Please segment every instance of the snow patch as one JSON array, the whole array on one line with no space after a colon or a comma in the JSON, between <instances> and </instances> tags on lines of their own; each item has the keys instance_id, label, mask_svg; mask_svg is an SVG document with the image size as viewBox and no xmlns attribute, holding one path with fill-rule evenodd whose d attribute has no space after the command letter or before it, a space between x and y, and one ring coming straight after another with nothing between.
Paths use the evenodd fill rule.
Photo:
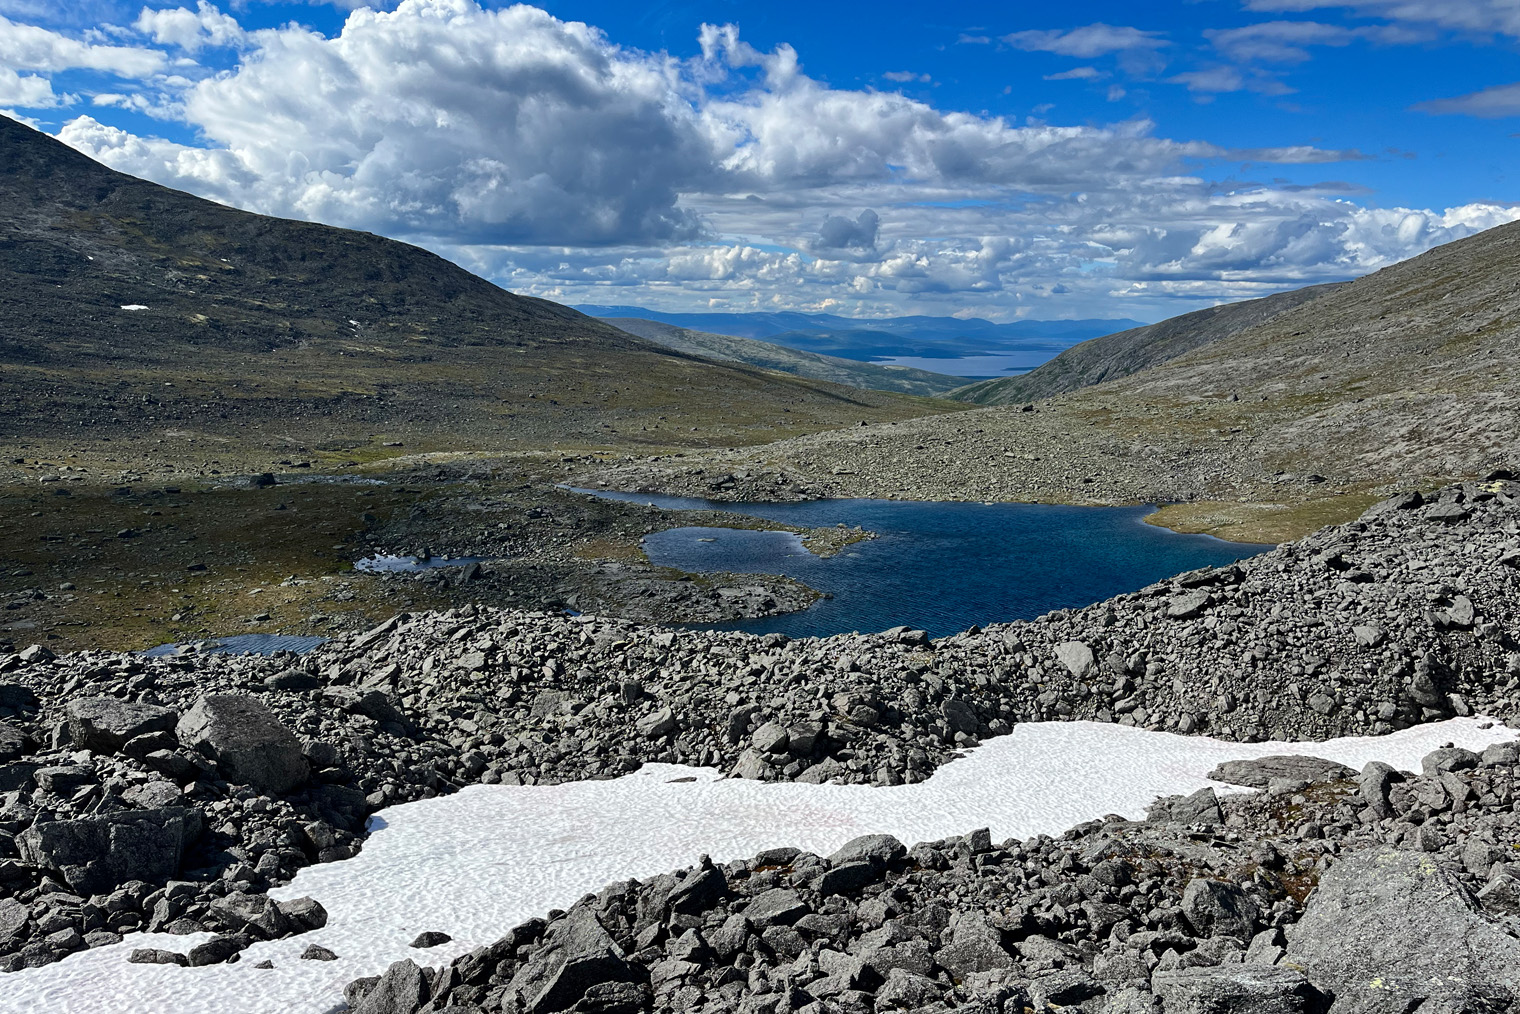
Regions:
<instances>
[{"instance_id":1,"label":"snow patch","mask_svg":"<svg viewBox=\"0 0 1520 1014\"><path fill-rule=\"evenodd\" d=\"M140 304L126 304L120 306L120 309L124 311L137 311L150 309L148 306Z\"/></svg>"},{"instance_id":2,"label":"snow patch","mask_svg":"<svg viewBox=\"0 0 1520 1014\"><path fill-rule=\"evenodd\" d=\"M767 847L791 844L824 855L860 834L887 832L910 844L989 827L995 840L1050 833L1111 813L1138 818L1156 796L1191 792L1210 784L1205 774L1225 760L1289 753L1310 754L1358 767L1375 758L1414 771L1425 753L1450 742L1473 749L1516 738L1514 732L1477 717L1427 725L1384 737L1347 738L1319 743L1233 743L1085 722L1027 724L985 744L917 785L886 788L724 780L716 770L654 764L617 780L576 782L552 787L475 786L452 795L389 808L372 818L372 835L355 859L308 868L272 895L281 900L311 895L325 906L331 919L324 929L286 940L256 944L236 964L198 968L129 964L126 957L138 946L185 951L205 937L133 934L118 945L86 951L49 966L0 977L0 1012L70 1014L320 1014L340 1004L342 987L357 976L378 974L402 957L435 967L500 937L512 926L623 878L650 876L689 865L705 852L718 862L750 856ZM426 951L408 947L425 930L444 930L454 941ZM300 961L300 952L315 942L337 953L336 962ZM252 967L267 958L274 969Z\"/></svg>"}]
</instances>

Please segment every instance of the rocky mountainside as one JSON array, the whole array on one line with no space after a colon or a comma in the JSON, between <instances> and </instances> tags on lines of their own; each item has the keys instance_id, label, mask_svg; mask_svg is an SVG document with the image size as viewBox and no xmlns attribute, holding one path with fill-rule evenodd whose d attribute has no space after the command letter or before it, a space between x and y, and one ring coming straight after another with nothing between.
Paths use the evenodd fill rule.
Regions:
<instances>
[{"instance_id":1,"label":"rocky mountainside","mask_svg":"<svg viewBox=\"0 0 1520 1014\"><path fill-rule=\"evenodd\" d=\"M1005 405L1034 401L1136 373L1269 320L1282 313L1333 292L1339 285L1329 284L1289 291L1262 298L1207 308L1152 324L1092 339L1070 348L1049 362L1023 375L979 382L954 391L950 397L982 405Z\"/></svg>"},{"instance_id":2,"label":"rocky mountainside","mask_svg":"<svg viewBox=\"0 0 1520 1014\"><path fill-rule=\"evenodd\" d=\"M1080 719L1242 740L1381 733L1442 717L1482 713L1520 722L1520 484L1503 481L1390 500L1359 521L1233 566L1190 573L1108 602L932 641L911 629L817 640L650 627L606 619L474 607L395 618L364 634L334 640L306 657L142 656L96 652L58 657L38 646L0 660L0 962L9 969L41 964L139 928L222 934L186 953L152 952L141 959L199 964L225 960L252 941L301 932L323 918L314 906L269 902L262 892L310 863L344 859L363 846L364 817L380 808L478 783L531 785L619 775L652 760L717 766L740 778L891 785L922 780L961 751L1026 721ZM1199 799L1162 805L1156 820L1190 826L1183 834L1097 822L1064 840L994 845L973 835L905 856L899 848L823 861L787 852L703 878L685 923L603 923L622 951L615 979L653 988L738 983L753 996L809 986L836 969L779 967L816 952L815 937L848 954L923 940L914 963L851 972L845 990L903 989L927 998L968 983L954 945L974 942L1015 987L1058 967L1100 982L1158 985L1155 974L1238 961L1246 954L1281 956L1275 930L1306 916L1301 902L1337 850L1397 844L1464 864L1469 880L1489 875L1474 841L1500 856L1513 839L1514 753L1440 759L1406 788L1388 771L1355 785L1333 766L1226 772L1226 780L1285 785L1260 803ZM460 972L472 1005L511 982L540 949L541 924L485 966ZM776 889L800 892L786 919L732 921L734 898ZM901 936L855 940L899 914L936 912L901 924ZM1094 869L1109 854L1126 865L1132 882L1104 881ZM872 914L827 899L864 893L888 906ZM742 948L764 977L719 973ZM683 967L652 968L691 929ZM802 927L808 938L767 931L813 915ZM1188 887L1227 874L1237 888ZM1214 932L1224 909L1236 911L1227 933ZM930 981L894 982L894 966ZM968 936L942 935L961 920Z\"/></svg>"},{"instance_id":3,"label":"rocky mountainside","mask_svg":"<svg viewBox=\"0 0 1520 1014\"><path fill-rule=\"evenodd\" d=\"M740 362L766 369L862 388L927 396L937 396L963 386L964 379L911 368L879 365L807 352L759 340L695 331L655 321L632 318L602 318L609 324L660 346L718 361Z\"/></svg>"},{"instance_id":4,"label":"rocky mountainside","mask_svg":"<svg viewBox=\"0 0 1520 1014\"><path fill-rule=\"evenodd\" d=\"M251 457L256 464L306 450L383 457L382 445L404 439L411 449L603 443L748 443L785 433L923 412L925 407L886 395L767 373L738 363L717 364L656 347L561 305L514 295L422 249L368 234L246 213L117 173L13 119L0 118L0 404L11 449L79 450L112 442L101 454L189 461Z\"/></svg>"}]
</instances>

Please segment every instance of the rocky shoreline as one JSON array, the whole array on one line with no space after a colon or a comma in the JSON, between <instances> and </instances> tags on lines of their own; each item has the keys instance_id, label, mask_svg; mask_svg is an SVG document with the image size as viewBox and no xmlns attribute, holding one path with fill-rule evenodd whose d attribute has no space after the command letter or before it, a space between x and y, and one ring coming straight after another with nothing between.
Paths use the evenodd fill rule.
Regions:
<instances>
[{"instance_id":1,"label":"rocky shoreline","mask_svg":"<svg viewBox=\"0 0 1520 1014\"><path fill-rule=\"evenodd\" d=\"M308 905L286 913L261 893L307 864L347 858L361 847L365 817L382 807L478 783L537 784L617 776L652 760L715 766L738 777L892 785L920 780L964 749L1026 721L1080 718L1237 740L1377 734L1456 714L1520 715L1520 484L1498 481L1397 498L1346 524L1230 567L1194 572L1100 604L934 640L907 629L818 640L646 627L626 621L476 607L397 617L363 634L336 639L307 656L147 658L96 651L56 657L39 647L0 660L0 968L35 966L139 928L218 931L222 942L192 960L225 960L251 941L300 931L320 916ZM1394 826L1380 824L1361 838L1385 842ZM1425 827L1398 810L1377 820Z\"/></svg>"}]
</instances>

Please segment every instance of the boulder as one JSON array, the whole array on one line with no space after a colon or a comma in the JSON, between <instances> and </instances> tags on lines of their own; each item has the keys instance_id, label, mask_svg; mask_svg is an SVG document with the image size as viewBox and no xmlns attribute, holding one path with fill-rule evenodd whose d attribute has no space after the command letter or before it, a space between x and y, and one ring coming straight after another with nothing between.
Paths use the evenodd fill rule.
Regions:
<instances>
[{"instance_id":1,"label":"boulder","mask_svg":"<svg viewBox=\"0 0 1520 1014\"><path fill-rule=\"evenodd\" d=\"M865 861L882 868L906 856L906 848L896 837L884 834L873 834L858 837L849 841L828 857L831 863L838 864Z\"/></svg>"},{"instance_id":2,"label":"boulder","mask_svg":"<svg viewBox=\"0 0 1520 1014\"><path fill-rule=\"evenodd\" d=\"M1287 931L1288 948L1282 964L1300 968L1318 989L1355 1002L1348 1006L1367 1012L1411 1011L1422 1000L1446 1001L1493 1000L1503 1010L1520 989L1520 942L1483 914L1463 885L1431 855L1380 847L1350 855L1327 870L1307 904L1301 920ZM1367 986L1379 982L1377 992Z\"/></svg>"},{"instance_id":3,"label":"boulder","mask_svg":"<svg viewBox=\"0 0 1520 1014\"><path fill-rule=\"evenodd\" d=\"M69 732L73 745L101 753L116 753L130 740L142 735L174 730L178 715L171 709L121 700L111 697L93 697L71 701L66 709Z\"/></svg>"},{"instance_id":4,"label":"boulder","mask_svg":"<svg viewBox=\"0 0 1520 1014\"><path fill-rule=\"evenodd\" d=\"M1058 645L1055 650L1057 658L1076 678L1083 678L1091 672L1095 664L1094 654L1090 646L1081 641L1067 641Z\"/></svg>"},{"instance_id":5,"label":"boulder","mask_svg":"<svg viewBox=\"0 0 1520 1014\"><path fill-rule=\"evenodd\" d=\"M1184 890L1181 905L1182 914L1200 936L1230 936L1247 943L1252 939L1260 913L1258 907L1240 887L1232 883L1204 878L1190 880Z\"/></svg>"},{"instance_id":6,"label":"boulder","mask_svg":"<svg viewBox=\"0 0 1520 1014\"><path fill-rule=\"evenodd\" d=\"M1171 796L1159 798L1147 808L1147 820L1156 823L1181 824L1220 824L1224 819L1216 794L1212 788L1205 788L1187 796Z\"/></svg>"},{"instance_id":7,"label":"boulder","mask_svg":"<svg viewBox=\"0 0 1520 1014\"><path fill-rule=\"evenodd\" d=\"M1279 778L1307 782L1336 780L1356 777L1357 771L1337 762L1305 755L1274 755L1259 758L1227 761L1217 766L1207 775L1211 780L1265 790L1273 778Z\"/></svg>"},{"instance_id":8,"label":"boulder","mask_svg":"<svg viewBox=\"0 0 1520 1014\"><path fill-rule=\"evenodd\" d=\"M512 979L511 989L522 998L524 1009L531 1014L546 1014L569 1009L582 999L592 987L606 983L631 981L633 977L623 953L589 908L573 909L564 919L554 922L545 934L544 945L533 954Z\"/></svg>"},{"instance_id":9,"label":"boulder","mask_svg":"<svg viewBox=\"0 0 1520 1014\"><path fill-rule=\"evenodd\" d=\"M176 873L185 850L201 833L200 813L192 808L164 808L155 810L129 811L71 820L57 820L34 824L16 837L16 845L25 863L58 874L75 892L84 895L108 893L127 881L161 882Z\"/></svg>"},{"instance_id":10,"label":"boulder","mask_svg":"<svg viewBox=\"0 0 1520 1014\"><path fill-rule=\"evenodd\" d=\"M1000 932L989 925L978 913L961 913L952 923L949 942L936 953L936 961L957 979L962 979L971 972L980 972L1013 967L1014 959L1004 947Z\"/></svg>"},{"instance_id":11,"label":"boulder","mask_svg":"<svg viewBox=\"0 0 1520 1014\"><path fill-rule=\"evenodd\" d=\"M1152 979L1152 992L1161 1003L1161 1014L1321 1014L1329 1008L1330 999L1316 989L1301 972L1282 967L1261 965L1225 965L1221 966L1156 972Z\"/></svg>"},{"instance_id":12,"label":"boulder","mask_svg":"<svg viewBox=\"0 0 1520 1014\"><path fill-rule=\"evenodd\" d=\"M228 694L202 696L178 722L176 733L185 746L195 749L216 762L223 777L231 782L247 784L262 792L284 793L303 783L309 772L300 741L263 703L251 697Z\"/></svg>"},{"instance_id":13,"label":"boulder","mask_svg":"<svg viewBox=\"0 0 1520 1014\"><path fill-rule=\"evenodd\" d=\"M667 707L659 709L652 713L641 717L635 722L638 733L647 739L654 739L673 734L679 730L679 725L671 709Z\"/></svg>"},{"instance_id":14,"label":"boulder","mask_svg":"<svg viewBox=\"0 0 1520 1014\"><path fill-rule=\"evenodd\" d=\"M783 888L773 888L762 893L749 903L743 914L757 926L763 928L775 925L789 925L809 911L808 906L795 891Z\"/></svg>"},{"instance_id":15,"label":"boulder","mask_svg":"<svg viewBox=\"0 0 1520 1014\"><path fill-rule=\"evenodd\" d=\"M411 960L401 960L393 963L353 1008L353 1014L414 1014L430 999L429 983L422 969Z\"/></svg>"},{"instance_id":16,"label":"boulder","mask_svg":"<svg viewBox=\"0 0 1520 1014\"><path fill-rule=\"evenodd\" d=\"M30 752L32 748L32 743L29 737L20 729L4 721L0 721L0 762L12 761Z\"/></svg>"}]
</instances>

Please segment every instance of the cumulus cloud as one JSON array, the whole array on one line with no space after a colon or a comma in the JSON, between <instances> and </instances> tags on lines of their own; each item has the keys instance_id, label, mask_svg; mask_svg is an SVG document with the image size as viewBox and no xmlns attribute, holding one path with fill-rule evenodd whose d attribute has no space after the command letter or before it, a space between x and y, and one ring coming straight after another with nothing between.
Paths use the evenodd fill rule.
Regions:
<instances>
[{"instance_id":1,"label":"cumulus cloud","mask_svg":"<svg viewBox=\"0 0 1520 1014\"><path fill-rule=\"evenodd\" d=\"M1085 59L1134 50L1159 49L1170 44L1159 33L1128 26L1115 26L1100 22L1069 30L1034 30L1014 32L1003 37L1003 41L1016 48L1033 51L1041 51Z\"/></svg>"},{"instance_id":2,"label":"cumulus cloud","mask_svg":"<svg viewBox=\"0 0 1520 1014\"><path fill-rule=\"evenodd\" d=\"M1520 82L1490 88L1456 97L1425 102L1412 107L1417 111L1440 115L1447 114L1457 114L1485 118L1499 118L1520 116Z\"/></svg>"},{"instance_id":3,"label":"cumulus cloud","mask_svg":"<svg viewBox=\"0 0 1520 1014\"><path fill-rule=\"evenodd\" d=\"M831 215L824 220L813 246L816 251L851 249L875 251L879 226L879 217L873 210L865 209L854 220L841 216Z\"/></svg>"},{"instance_id":4,"label":"cumulus cloud","mask_svg":"<svg viewBox=\"0 0 1520 1014\"><path fill-rule=\"evenodd\" d=\"M807 75L791 46L758 51L732 25L702 26L699 56L687 60L621 47L598 30L525 6L486 11L473 0L402 0L391 12L359 8L332 37L294 25L248 32L210 2L142 13L132 29L153 48L131 88L112 86L89 95L97 111L119 106L178 120L193 144L135 135L85 114L65 123L58 137L112 166L239 207L375 231L422 243L516 290L570 302L642 302L677 310L699 298L730 308L782 307L860 312L982 312L999 316L1166 315L1180 300L1238 298L1297 284L1356 274L1520 212L1488 205L1443 211L1376 212L1345 200L1350 186L1220 183L1256 163L1312 165L1362 157L1307 145L1245 150L1161 136L1149 120L1066 126L945 110L895 92L834 88ZM1150 33L1104 25L1027 41L1067 53L1113 53L1120 42L1152 55L1167 43ZM38 108L70 99L53 93L46 71L0 62L0 106ZM217 47L230 68L215 75L189 58ZM1094 81L1105 74L1087 66L1059 76ZM1221 47L1266 45L1260 36L1224 39ZM1202 94L1230 80L1184 80ZM1224 67L1238 87L1250 84L1249 72Z\"/></svg>"},{"instance_id":5,"label":"cumulus cloud","mask_svg":"<svg viewBox=\"0 0 1520 1014\"><path fill-rule=\"evenodd\" d=\"M157 44L176 46L192 54L207 46L236 46L244 40L244 32L235 18L222 12L206 0L200 0L195 11L182 7L153 10L145 7L133 25L138 32L152 37Z\"/></svg>"}]
</instances>

